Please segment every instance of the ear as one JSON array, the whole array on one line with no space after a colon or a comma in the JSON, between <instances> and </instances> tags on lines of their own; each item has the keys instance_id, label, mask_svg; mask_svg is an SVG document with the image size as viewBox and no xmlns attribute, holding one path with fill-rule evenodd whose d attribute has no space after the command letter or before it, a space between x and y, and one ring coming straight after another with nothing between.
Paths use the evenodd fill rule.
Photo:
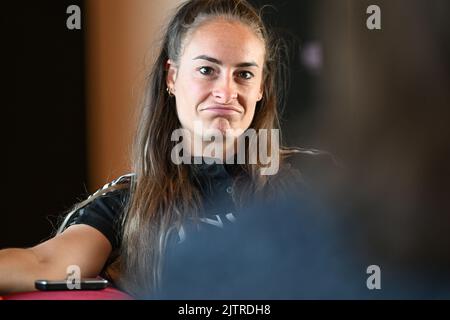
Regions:
<instances>
[{"instance_id":1,"label":"ear","mask_svg":"<svg viewBox=\"0 0 450 320\"><path fill-rule=\"evenodd\" d=\"M261 100L263 96L264 91L264 87L262 84L260 90L257 100L257 101L261 101Z\"/></svg>"},{"instance_id":2,"label":"ear","mask_svg":"<svg viewBox=\"0 0 450 320\"><path fill-rule=\"evenodd\" d=\"M177 73L177 68L173 61L170 59L168 59L166 63L166 69L167 73L166 82L167 87L174 93L175 92L174 89Z\"/></svg>"}]
</instances>

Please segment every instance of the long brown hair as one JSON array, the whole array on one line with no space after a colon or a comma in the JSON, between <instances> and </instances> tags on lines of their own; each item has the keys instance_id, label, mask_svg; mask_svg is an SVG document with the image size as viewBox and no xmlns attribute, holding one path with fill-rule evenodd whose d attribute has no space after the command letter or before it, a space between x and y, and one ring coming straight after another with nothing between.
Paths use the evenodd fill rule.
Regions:
<instances>
[{"instance_id":1,"label":"long brown hair","mask_svg":"<svg viewBox=\"0 0 450 320\"><path fill-rule=\"evenodd\" d=\"M148 79L148 84L133 147L132 162L135 180L130 186L130 198L126 210L126 216L123 222L123 239L119 257L115 264L119 271L118 286L136 296L148 295L158 289L167 236L173 228L179 227L182 221L188 216L195 216L201 206L201 195L189 175L191 169L189 165L175 165L171 160L170 153L175 144L170 138L173 131L181 127L176 111L175 100L166 93L166 63L169 58L177 64L181 54L183 41L188 34L203 21L218 17L235 20L247 25L265 42L266 50L263 80L264 87L262 100L257 103L255 115L250 127L256 129L279 129L277 107L281 98L279 83L277 75L281 75L280 62L277 58L280 49L266 29L258 11L245 0L190 0L181 5L169 23L163 37L161 48ZM240 167L245 174L235 179L235 187L240 191L235 193L242 198L233 200L238 204L267 188L268 177L259 174L260 164L245 164Z\"/></svg>"}]
</instances>

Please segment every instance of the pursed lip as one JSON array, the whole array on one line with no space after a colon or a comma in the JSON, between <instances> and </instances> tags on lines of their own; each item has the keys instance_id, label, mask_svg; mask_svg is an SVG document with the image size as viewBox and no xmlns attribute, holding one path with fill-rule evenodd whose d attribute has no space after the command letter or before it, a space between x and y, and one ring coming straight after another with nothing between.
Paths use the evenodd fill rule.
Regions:
<instances>
[{"instance_id":1,"label":"pursed lip","mask_svg":"<svg viewBox=\"0 0 450 320\"><path fill-rule=\"evenodd\" d=\"M243 109L233 105L220 105L214 104L216 105L211 105L201 108L200 111L213 111L222 112L220 111L227 112L234 112L243 113Z\"/></svg>"}]
</instances>

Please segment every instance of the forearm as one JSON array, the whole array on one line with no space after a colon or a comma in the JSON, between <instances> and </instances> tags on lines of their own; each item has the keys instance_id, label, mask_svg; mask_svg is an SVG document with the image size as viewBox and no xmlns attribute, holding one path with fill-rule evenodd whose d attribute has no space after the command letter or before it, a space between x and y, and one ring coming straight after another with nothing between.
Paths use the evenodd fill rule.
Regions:
<instances>
[{"instance_id":1,"label":"forearm","mask_svg":"<svg viewBox=\"0 0 450 320\"><path fill-rule=\"evenodd\" d=\"M5 249L0 251L0 294L11 293L11 292L30 291L35 290L34 285L34 281L41 275L43 275L45 269L42 265L38 258L31 249Z\"/></svg>"},{"instance_id":2,"label":"forearm","mask_svg":"<svg viewBox=\"0 0 450 320\"><path fill-rule=\"evenodd\" d=\"M67 278L69 266L77 266L81 272L80 276L85 277L93 277L97 276L104 266L112 249L110 242L104 235L92 227L85 225L76 225L70 227L63 233L33 247L28 249L10 249L0 250L0 293L21 292L35 290L34 285L35 280L60 280Z\"/></svg>"}]
</instances>

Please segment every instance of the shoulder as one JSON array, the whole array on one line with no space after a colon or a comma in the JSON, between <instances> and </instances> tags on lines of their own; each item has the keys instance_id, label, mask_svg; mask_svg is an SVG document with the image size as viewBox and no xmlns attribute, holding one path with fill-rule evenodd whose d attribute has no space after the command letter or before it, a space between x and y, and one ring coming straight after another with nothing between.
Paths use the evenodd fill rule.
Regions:
<instances>
[{"instance_id":1,"label":"shoulder","mask_svg":"<svg viewBox=\"0 0 450 320\"><path fill-rule=\"evenodd\" d=\"M107 195L114 192L115 191L121 191L119 190L125 191L129 190L132 184L135 183L136 176L137 175L133 173L129 173L121 176L109 182L88 197L88 200L92 198L98 198L96 197Z\"/></svg>"},{"instance_id":2,"label":"shoulder","mask_svg":"<svg viewBox=\"0 0 450 320\"><path fill-rule=\"evenodd\" d=\"M73 209L67 214L63 222L58 229L58 234L73 224L84 223L88 224L97 223L113 225L122 217L126 205L129 199L130 189L135 179L135 173L131 173L119 177L109 182L92 194L87 197L87 199L75 205Z\"/></svg>"},{"instance_id":3,"label":"shoulder","mask_svg":"<svg viewBox=\"0 0 450 320\"><path fill-rule=\"evenodd\" d=\"M121 241L121 222L125 214L126 206L128 202L131 188L134 183L136 175L131 173L119 177L106 184L88 197L87 199L79 203L68 213L58 229L57 233L61 233L71 225L80 224L90 225L105 235L110 242L113 248L119 248Z\"/></svg>"},{"instance_id":4,"label":"shoulder","mask_svg":"<svg viewBox=\"0 0 450 320\"><path fill-rule=\"evenodd\" d=\"M123 175L109 182L92 194L88 196L86 200L80 203L76 206L77 210L91 206L99 203L114 204L118 203L124 205L128 199L131 187L135 180L136 175L133 173L128 173L130 174Z\"/></svg>"}]
</instances>

